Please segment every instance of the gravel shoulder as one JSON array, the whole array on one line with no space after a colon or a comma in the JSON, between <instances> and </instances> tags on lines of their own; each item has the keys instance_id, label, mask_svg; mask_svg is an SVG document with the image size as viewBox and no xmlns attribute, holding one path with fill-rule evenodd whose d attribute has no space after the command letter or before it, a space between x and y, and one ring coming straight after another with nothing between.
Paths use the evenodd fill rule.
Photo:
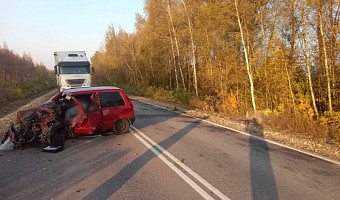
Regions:
<instances>
[{"instance_id":1,"label":"gravel shoulder","mask_svg":"<svg viewBox=\"0 0 340 200\"><path fill-rule=\"evenodd\" d=\"M238 121L222 116L217 113L209 113L205 111L188 107L173 103L159 101L144 97L129 95L132 98L164 107L174 111L177 111L196 118L200 118L218 124L229 127L236 130L249 133L249 134L265 138L267 140L273 141L294 148L317 155L323 157L331 159L336 161L340 161L340 146L333 144L329 144L322 140L312 138L308 138L284 131L278 132L272 130L266 126L250 125L243 120L238 120Z\"/></svg>"},{"instance_id":2,"label":"gravel shoulder","mask_svg":"<svg viewBox=\"0 0 340 200\"><path fill-rule=\"evenodd\" d=\"M51 98L57 93L57 89L53 89L43 93L40 93L31 97L13 102L9 104L4 108L1 109L0 122L0 138L2 138L5 134L8 128L11 121L15 121L16 119L16 113L22 111L33 108L37 107L48 101Z\"/></svg>"}]
</instances>

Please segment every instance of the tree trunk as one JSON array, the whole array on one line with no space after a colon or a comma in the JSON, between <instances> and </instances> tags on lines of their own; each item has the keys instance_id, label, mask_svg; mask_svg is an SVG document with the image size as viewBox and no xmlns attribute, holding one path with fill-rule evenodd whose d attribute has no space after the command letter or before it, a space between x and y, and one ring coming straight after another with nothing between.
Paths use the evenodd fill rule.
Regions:
<instances>
[{"instance_id":1,"label":"tree trunk","mask_svg":"<svg viewBox=\"0 0 340 200\"><path fill-rule=\"evenodd\" d=\"M251 93L253 109L255 112L256 108L254 93L254 89L252 77L250 70L250 65L248 59L248 55L245 42L241 23L238 8L238 0L235 0L235 4L236 12L238 20L238 23L240 31L242 43L244 52L245 60L246 60L247 72L249 77L251 89Z\"/></svg>"},{"instance_id":2,"label":"tree trunk","mask_svg":"<svg viewBox=\"0 0 340 200\"><path fill-rule=\"evenodd\" d=\"M291 80L290 78L287 64L285 62L284 66L285 65L286 72L289 86L289 88L292 100L293 106L293 110L295 115L296 110L295 105L295 101L293 92L291 84Z\"/></svg>"},{"instance_id":3,"label":"tree trunk","mask_svg":"<svg viewBox=\"0 0 340 200\"><path fill-rule=\"evenodd\" d=\"M269 92L267 72L267 50L266 35L264 29L263 12L263 6L261 6L260 13L261 24L262 40L264 47L264 65L265 81L266 86L265 87L265 94L266 108L268 108L268 94Z\"/></svg>"},{"instance_id":4,"label":"tree trunk","mask_svg":"<svg viewBox=\"0 0 340 200\"><path fill-rule=\"evenodd\" d=\"M306 63L307 73L311 95L313 106L314 112L317 118L319 117L318 111L316 105L313 89L311 75L309 63L309 55L307 39L306 32L306 28L305 17L302 5L301 7L301 11L303 26L303 36L305 44L305 49Z\"/></svg>"},{"instance_id":5,"label":"tree trunk","mask_svg":"<svg viewBox=\"0 0 340 200\"><path fill-rule=\"evenodd\" d=\"M328 64L327 53L326 49L324 36L322 22L322 12L320 7L318 15L319 19L320 17L320 22L319 26L320 34L322 42L324 57L324 61L326 74L327 82L328 100L328 102L329 110L332 111L332 103L331 92L331 88L329 72Z\"/></svg>"},{"instance_id":6,"label":"tree trunk","mask_svg":"<svg viewBox=\"0 0 340 200\"><path fill-rule=\"evenodd\" d=\"M172 35L170 27L170 24L169 26L170 42L171 46L173 61L175 74L176 88L179 89L178 74L176 64L176 57L175 55L173 42Z\"/></svg>"},{"instance_id":7,"label":"tree trunk","mask_svg":"<svg viewBox=\"0 0 340 200\"><path fill-rule=\"evenodd\" d=\"M336 85L337 87L336 81L337 83L336 76L336 61L337 41L337 34L339 33L339 29L337 28L339 23L338 16L340 9L339 5L336 12L334 17L333 9L334 1L332 0L330 2L329 10L330 14L331 30L332 34L330 34L330 59L330 65L334 67L331 68L332 84L332 89L333 99L338 99L337 94Z\"/></svg>"},{"instance_id":8,"label":"tree trunk","mask_svg":"<svg viewBox=\"0 0 340 200\"><path fill-rule=\"evenodd\" d=\"M291 21L290 25L291 27L291 34L290 49L289 60L288 65L293 66L294 62L295 48L295 44L296 32L295 28L296 22L295 14L295 10L294 1L296 0L290 0L290 7Z\"/></svg>"},{"instance_id":9,"label":"tree trunk","mask_svg":"<svg viewBox=\"0 0 340 200\"><path fill-rule=\"evenodd\" d=\"M176 32L174 28L173 21L171 13L170 4L169 0L167 2L167 4L168 14L172 29L173 35L175 42L177 57L176 62L179 69L182 81L184 91L185 89L186 91L186 88L183 74L180 63L180 59L179 44L177 39Z\"/></svg>"},{"instance_id":10,"label":"tree trunk","mask_svg":"<svg viewBox=\"0 0 340 200\"><path fill-rule=\"evenodd\" d=\"M192 54L193 66L193 71L194 85L196 97L198 97L198 86L197 81L196 64L196 55L194 43L193 36L193 32L191 22L189 18L189 16L187 12L186 5L184 0L182 0L182 3L184 7L185 12L187 16L187 18L189 29L191 45Z\"/></svg>"},{"instance_id":11,"label":"tree trunk","mask_svg":"<svg viewBox=\"0 0 340 200\"><path fill-rule=\"evenodd\" d=\"M172 69L171 64L171 60L170 56L168 60L169 68L169 89L172 90Z\"/></svg>"}]
</instances>

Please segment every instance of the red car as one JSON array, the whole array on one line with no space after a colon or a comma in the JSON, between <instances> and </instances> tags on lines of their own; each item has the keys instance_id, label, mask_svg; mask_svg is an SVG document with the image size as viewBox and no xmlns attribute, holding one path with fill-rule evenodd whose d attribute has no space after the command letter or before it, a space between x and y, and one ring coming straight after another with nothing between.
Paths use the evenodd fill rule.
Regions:
<instances>
[{"instance_id":1,"label":"red car","mask_svg":"<svg viewBox=\"0 0 340 200\"><path fill-rule=\"evenodd\" d=\"M68 137L73 137L79 135L88 135L105 132L112 129L114 133L120 134L128 132L129 128L135 121L134 110L133 104L127 95L122 89L115 87L96 87L69 89L59 93L45 104L37 108L31 109L17 113L17 121L15 125L12 123L2 143L9 137L14 144L19 146L26 143L47 143L53 146L63 146L63 142L57 142Z\"/></svg>"},{"instance_id":2,"label":"red car","mask_svg":"<svg viewBox=\"0 0 340 200\"><path fill-rule=\"evenodd\" d=\"M78 112L73 114L77 114L75 124L73 127L73 135L82 134L90 134L104 132L110 129L119 134L128 132L129 128L135 121L133 105L126 93L122 89L115 87L91 87L87 88L79 88L66 90L58 94L47 103L51 105L53 101L57 106L61 101L59 100L69 96L72 100L65 106L69 108L78 107ZM77 105L72 105L73 102ZM71 113L65 113L70 115Z\"/></svg>"}]
</instances>

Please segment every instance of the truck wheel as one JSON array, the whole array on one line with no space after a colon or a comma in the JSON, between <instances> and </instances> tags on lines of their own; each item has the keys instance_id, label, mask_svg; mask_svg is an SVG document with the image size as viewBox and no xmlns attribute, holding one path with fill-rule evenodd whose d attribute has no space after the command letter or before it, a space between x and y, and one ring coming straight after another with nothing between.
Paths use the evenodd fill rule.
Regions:
<instances>
[{"instance_id":1,"label":"truck wheel","mask_svg":"<svg viewBox=\"0 0 340 200\"><path fill-rule=\"evenodd\" d=\"M127 133L130 127L130 124L128 120L126 119L122 119L117 121L116 121L112 128L114 133L118 134L122 134Z\"/></svg>"}]
</instances>

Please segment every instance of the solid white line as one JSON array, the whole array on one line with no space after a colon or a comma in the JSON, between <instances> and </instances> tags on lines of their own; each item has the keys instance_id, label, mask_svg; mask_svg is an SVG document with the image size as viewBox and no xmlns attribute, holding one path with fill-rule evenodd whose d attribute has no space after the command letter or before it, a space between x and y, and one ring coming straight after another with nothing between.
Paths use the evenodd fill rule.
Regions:
<instances>
[{"instance_id":1,"label":"solid white line","mask_svg":"<svg viewBox=\"0 0 340 200\"><path fill-rule=\"evenodd\" d=\"M163 153L176 163L180 162L182 164L178 165L181 167L197 180L200 182L211 191L217 195L219 197L224 200L231 200L216 188L191 169L174 156L166 150L161 146L157 144L157 143L147 136L142 132L136 128L132 126L131 127L132 129L136 131L147 140L154 146L155 146Z\"/></svg>"},{"instance_id":2,"label":"solid white line","mask_svg":"<svg viewBox=\"0 0 340 200\"><path fill-rule=\"evenodd\" d=\"M167 165L175 172L185 181L195 190L204 198L208 200L213 200L215 199L211 196L204 190L186 175L173 164L169 161L158 151L148 143L140 136L136 133L132 134L139 140L156 155Z\"/></svg>"},{"instance_id":3,"label":"solid white line","mask_svg":"<svg viewBox=\"0 0 340 200\"><path fill-rule=\"evenodd\" d=\"M234 131L253 138L273 144L286 148L290 149L291 150L317 158L334 164L340 165L340 162L337 161L332 159L327 158L323 156L321 156L305 151L292 147L282 144L277 142L253 135L250 134L245 132L234 129L229 127L212 122L204 119L201 119L203 121L207 123L213 124L213 125L217 126ZM201 118L194 117L184 113L176 111L157 105L147 102L140 100L135 99L133 100L139 101L146 104L154 106L160 108L183 115L189 117L197 119L199 119Z\"/></svg>"}]
</instances>

